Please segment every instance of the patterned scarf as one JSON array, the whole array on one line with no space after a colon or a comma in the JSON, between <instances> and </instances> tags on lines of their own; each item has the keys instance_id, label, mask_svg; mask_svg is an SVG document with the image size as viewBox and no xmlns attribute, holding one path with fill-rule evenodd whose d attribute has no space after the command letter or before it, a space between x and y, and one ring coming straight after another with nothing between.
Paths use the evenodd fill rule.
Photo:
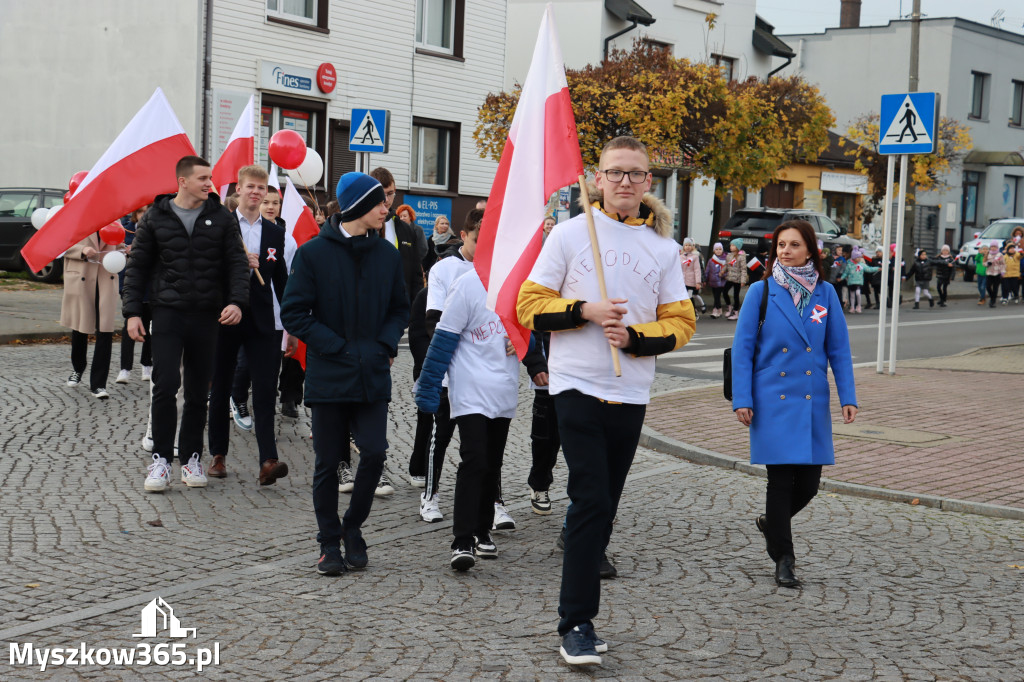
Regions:
<instances>
[{"instance_id":1,"label":"patterned scarf","mask_svg":"<svg viewBox=\"0 0 1024 682\"><path fill-rule=\"evenodd\" d=\"M799 315L803 314L816 285L818 278L818 273L812 261L808 261L804 266L792 267L783 266L777 259L773 265L772 271L773 279L781 286L790 292Z\"/></svg>"}]
</instances>

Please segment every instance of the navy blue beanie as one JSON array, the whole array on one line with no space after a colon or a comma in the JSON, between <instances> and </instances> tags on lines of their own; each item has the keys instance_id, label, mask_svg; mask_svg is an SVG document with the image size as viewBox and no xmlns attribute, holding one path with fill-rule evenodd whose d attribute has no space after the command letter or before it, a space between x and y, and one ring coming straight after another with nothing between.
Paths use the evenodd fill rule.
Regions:
<instances>
[{"instance_id":1,"label":"navy blue beanie","mask_svg":"<svg viewBox=\"0 0 1024 682\"><path fill-rule=\"evenodd\" d=\"M341 222L347 222L356 220L369 212L386 199L384 191L379 181L366 174L358 172L350 172L343 175L339 180L336 191L337 200L339 204Z\"/></svg>"}]
</instances>

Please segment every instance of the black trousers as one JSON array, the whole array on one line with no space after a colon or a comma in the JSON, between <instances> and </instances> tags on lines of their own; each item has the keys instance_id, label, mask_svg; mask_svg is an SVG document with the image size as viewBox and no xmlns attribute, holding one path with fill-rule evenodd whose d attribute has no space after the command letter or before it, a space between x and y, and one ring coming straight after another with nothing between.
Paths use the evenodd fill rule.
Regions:
<instances>
[{"instance_id":1,"label":"black trousers","mask_svg":"<svg viewBox=\"0 0 1024 682\"><path fill-rule=\"evenodd\" d=\"M741 284L737 282L728 282L727 280L723 294L724 300L726 305L733 305L736 310L739 310L740 306L740 298ZM730 292L732 292L732 299L730 296Z\"/></svg>"},{"instance_id":2,"label":"black trousers","mask_svg":"<svg viewBox=\"0 0 1024 682\"><path fill-rule=\"evenodd\" d=\"M127 322L126 320L121 333L121 346L120 369L130 371L133 367L135 342L127 332ZM144 366L152 366L151 339L148 333L151 320L151 313L148 304L143 304L141 318L144 327L147 331L147 335L142 343L140 363Z\"/></svg>"},{"instance_id":3,"label":"black trousers","mask_svg":"<svg viewBox=\"0 0 1024 682\"><path fill-rule=\"evenodd\" d=\"M722 302L721 300L725 291L725 287L712 287L713 299L713 307L719 310L722 306ZM728 299L726 296L726 303L728 303Z\"/></svg>"},{"instance_id":4,"label":"black trousers","mask_svg":"<svg viewBox=\"0 0 1024 682\"><path fill-rule=\"evenodd\" d=\"M250 322L244 318L240 325L222 326L217 339L212 383L209 406L209 445L211 454L228 455L230 418L229 402L239 350L244 348L252 384L254 430L258 446L260 463L278 458L275 433L276 389L281 356L281 331L262 333Z\"/></svg>"},{"instance_id":5,"label":"black trousers","mask_svg":"<svg viewBox=\"0 0 1024 682\"><path fill-rule=\"evenodd\" d=\"M493 523L494 502L498 495L500 472L511 419L505 418L491 419L479 414L470 414L455 418L460 434L460 462L457 473L454 500L453 540L452 549L473 547L473 537L488 537Z\"/></svg>"},{"instance_id":6,"label":"black trousers","mask_svg":"<svg viewBox=\"0 0 1024 682\"><path fill-rule=\"evenodd\" d=\"M412 455L409 464L409 476L423 476L427 478L425 489L432 495L438 492L439 480L447 450L454 432L455 424L450 417L450 407L447 388L442 388L438 411L434 415L417 410L417 424ZM433 446L431 449L431 435L433 431Z\"/></svg>"},{"instance_id":7,"label":"black trousers","mask_svg":"<svg viewBox=\"0 0 1024 682\"><path fill-rule=\"evenodd\" d=\"M153 360L152 391L152 426L154 446L153 452L169 459L173 459L174 434L177 420L176 393L184 381L184 404L178 439L180 462L185 464L193 453L201 455L203 451L203 435L207 413L207 398L213 367L214 350L220 325L218 321L219 313L214 311L186 312L159 307L153 310L151 327Z\"/></svg>"},{"instance_id":8,"label":"black trousers","mask_svg":"<svg viewBox=\"0 0 1024 682\"><path fill-rule=\"evenodd\" d=\"M994 306L997 298L999 298L1000 286L1002 279L1002 275L994 275L988 274L986 283L990 306Z\"/></svg>"},{"instance_id":9,"label":"black trousers","mask_svg":"<svg viewBox=\"0 0 1024 682\"><path fill-rule=\"evenodd\" d=\"M386 438L388 407L386 400L368 403L318 403L311 405L313 443L315 459L312 491L314 508L319 530L317 541L322 545L338 547L344 532L359 536L361 527L369 516L376 488L381 476L386 458L387 442ZM344 453L348 453L350 432L360 452L359 463L349 504L342 521L338 515L338 467Z\"/></svg>"},{"instance_id":10,"label":"black trousers","mask_svg":"<svg viewBox=\"0 0 1024 682\"><path fill-rule=\"evenodd\" d=\"M556 409L554 399L546 389L536 389L532 415L531 437L532 463L527 483L534 491L548 491L553 482L553 473L561 443L558 428Z\"/></svg>"},{"instance_id":11,"label":"black trousers","mask_svg":"<svg viewBox=\"0 0 1024 682\"><path fill-rule=\"evenodd\" d=\"M1010 277L1002 276L1002 299L1008 299L1011 295L1015 298L1018 298L1018 293L1020 280L1019 277Z\"/></svg>"},{"instance_id":12,"label":"black trousers","mask_svg":"<svg viewBox=\"0 0 1024 682\"><path fill-rule=\"evenodd\" d=\"M791 519L805 507L817 494L822 469L821 465L766 465L768 478L766 500L766 508L768 551L774 562L785 556L794 556Z\"/></svg>"},{"instance_id":13,"label":"black trousers","mask_svg":"<svg viewBox=\"0 0 1024 682\"><path fill-rule=\"evenodd\" d=\"M300 362L292 357L282 358L279 386L280 399L282 403L287 402L292 402L298 405L302 402L303 396L304 377L305 373Z\"/></svg>"},{"instance_id":14,"label":"black trousers","mask_svg":"<svg viewBox=\"0 0 1024 682\"><path fill-rule=\"evenodd\" d=\"M234 371L231 392L231 397L237 406L248 402L249 393L249 389L251 385L251 379L249 371L249 367L244 345L239 348Z\"/></svg>"},{"instance_id":15,"label":"black trousers","mask_svg":"<svg viewBox=\"0 0 1024 682\"><path fill-rule=\"evenodd\" d=\"M937 291L940 303L945 303L947 299L950 280L938 278L936 281Z\"/></svg>"},{"instance_id":16,"label":"black trousers","mask_svg":"<svg viewBox=\"0 0 1024 682\"><path fill-rule=\"evenodd\" d=\"M640 404L610 404L576 391L567 391L554 396L563 454L568 467L568 493L571 501L566 518L566 534L559 608L558 634L564 635L577 625L591 622L599 611L600 591L599 563L608 543L624 484L636 451L647 406Z\"/></svg>"},{"instance_id":17,"label":"black trousers","mask_svg":"<svg viewBox=\"0 0 1024 682\"><path fill-rule=\"evenodd\" d=\"M105 388L109 373L112 345L112 332L97 332L92 364L90 371L90 389ZM71 358L74 371L83 374L87 365L88 334L72 330Z\"/></svg>"}]
</instances>

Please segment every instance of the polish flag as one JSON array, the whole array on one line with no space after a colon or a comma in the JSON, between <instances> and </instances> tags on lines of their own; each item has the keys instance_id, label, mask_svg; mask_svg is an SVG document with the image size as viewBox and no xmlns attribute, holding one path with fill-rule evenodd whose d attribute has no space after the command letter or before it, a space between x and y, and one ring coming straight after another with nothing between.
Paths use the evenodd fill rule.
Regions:
<instances>
[{"instance_id":1,"label":"polish flag","mask_svg":"<svg viewBox=\"0 0 1024 682\"><path fill-rule=\"evenodd\" d=\"M583 170L575 121L550 3L543 17L530 68L522 90L489 197L474 257L474 265L488 293L487 307L498 314L521 359L528 348L530 333L517 322L516 306L519 291L534 264L542 246L542 227L548 199L558 189L576 182Z\"/></svg>"},{"instance_id":2,"label":"polish flag","mask_svg":"<svg viewBox=\"0 0 1024 682\"><path fill-rule=\"evenodd\" d=\"M226 147L214 166L212 173L213 184L218 190L222 200L226 197L229 186L238 180L238 172L242 167L254 164L254 135L253 116L254 96L251 96L247 104L236 124Z\"/></svg>"},{"instance_id":3,"label":"polish flag","mask_svg":"<svg viewBox=\"0 0 1024 682\"><path fill-rule=\"evenodd\" d=\"M756 257L752 257L747 266L751 271L755 271L759 269L763 266L762 262Z\"/></svg>"},{"instance_id":4,"label":"polish flag","mask_svg":"<svg viewBox=\"0 0 1024 682\"><path fill-rule=\"evenodd\" d=\"M276 188L280 192L281 188L278 173L278 167L272 161L271 165L271 169L269 175L268 185Z\"/></svg>"},{"instance_id":5,"label":"polish flag","mask_svg":"<svg viewBox=\"0 0 1024 682\"><path fill-rule=\"evenodd\" d=\"M38 271L69 248L97 230L139 207L152 202L157 195L176 191L175 165L182 157L195 154L195 150L161 89L157 88L152 97L132 119L92 168L70 199L28 242L21 250L24 260L33 271Z\"/></svg>"},{"instance_id":6,"label":"polish flag","mask_svg":"<svg viewBox=\"0 0 1024 682\"><path fill-rule=\"evenodd\" d=\"M297 248L319 234L320 228L315 219L314 215L297 190L290 177L286 177L286 185L283 193L281 215L286 224L285 258L290 272L292 258ZM306 346L303 342L299 341L295 357L305 370Z\"/></svg>"}]
</instances>

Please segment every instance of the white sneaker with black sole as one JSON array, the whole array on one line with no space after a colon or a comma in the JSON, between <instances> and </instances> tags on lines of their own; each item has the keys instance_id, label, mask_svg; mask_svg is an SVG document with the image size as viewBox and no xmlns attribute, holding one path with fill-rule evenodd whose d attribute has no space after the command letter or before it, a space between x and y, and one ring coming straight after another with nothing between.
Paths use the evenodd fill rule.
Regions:
<instances>
[{"instance_id":1,"label":"white sneaker with black sole","mask_svg":"<svg viewBox=\"0 0 1024 682\"><path fill-rule=\"evenodd\" d=\"M420 504L419 513L422 520L429 523L435 523L443 520L443 516L439 509L439 494L434 494L433 496L427 497L425 492L420 495Z\"/></svg>"},{"instance_id":2,"label":"white sneaker with black sole","mask_svg":"<svg viewBox=\"0 0 1024 682\"><path fill-rule=\"evenodd\" d=\"M119 372L115 382L121 384L125 384L129 383L130 378L131 374L129 370L122 369Z\"/></svg>"},{"instance_id":3,"label":"white sneaker with black sole","mask_svg":"<svg viewBox=\"0 0 1024 682\"><path fill-rule=\"evenodd\" d=\"M514 520L501 502L494 502L494 518L492 526L492 530L498 530L513 531L517 528Z\"/></svg>"},{"instance_id":4,"label":"white sneaker with black sole","mask_svg":"<svg viewBox=\"0 0 1024 682\"><path fill-rule=\"evenodd\" d=\"M162 492L169 488L171 468L166 459L155 453L152 458L153 462L148 466L148 474L145 480L144 489L150 492Z\"/></svg>"},{"instance_id":5,"label":"white sneaker with black sole","mask_svg":"<svg viewBox=\"0 0 1024 682\"><path fill-rule=\"evenodd\" d=\"M531 505L533 512L539 515L550 515L552 511L548 490L536 491L531 488L530 493Z\"/></svg>"},{"instance_id":6,"label":"white sneaker with black sole","mask_svg":"<svg viewBox=\"0 0 1024 682\"><path fill-rule=\"evenodd\" d=\"M352 473L350 463L346 462L341 462L338 469L339 483L338 490L342 493L351 493L354 487L354 477Z\"/></svg>"},{"instance_id":7,"label":"white sneaker with black sole","mask_svg":"<svg viewBox=\"0 0 1024 682\"><path fill-rule=\"evenodd\" d=\"M80 384L82 376L80 372L73 371L66 382L67 386L76 386Z\"/></svg>"},{"instance_id":8,"label":"white sneaker with black sole","mask_svg":"<svg viewBox=\"0 0 1024 682\"><path fill-rule=\"evenodd\" d=\"M472 549L461 548L457 548L452 551L452 556L450 562L451 567L455 570L460 571L467 571L475 565L476 559Z\"/></svg>"},{"instance_id":9,"label":"white sneaker with black sole","mask_svg":"<svg viewBox=\"0 0 1024 682\"><path fill-rule=\"evenodd\" d=\"M101 400L105 400L109 398L109 395L105 388L101 387L91 389L91 394L96 398Z\"/></svg>"},{"instance_id":10,"label":"white sneaker with black sole","mask_svg":"<svg viewBox=\"0 0 1024 682\"><path fill-rule=\"evenodd\" d=\"M477 556L478 556L484 559L496 559L498 555L496 544L493 541L489 535L481 538L476 539L475 549Z\"/></svg>"}]
</instances>

